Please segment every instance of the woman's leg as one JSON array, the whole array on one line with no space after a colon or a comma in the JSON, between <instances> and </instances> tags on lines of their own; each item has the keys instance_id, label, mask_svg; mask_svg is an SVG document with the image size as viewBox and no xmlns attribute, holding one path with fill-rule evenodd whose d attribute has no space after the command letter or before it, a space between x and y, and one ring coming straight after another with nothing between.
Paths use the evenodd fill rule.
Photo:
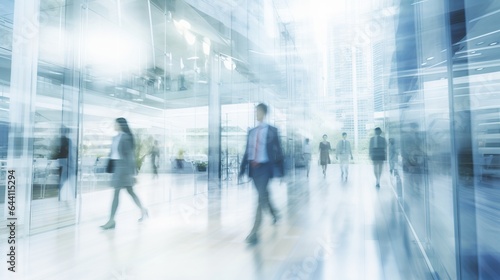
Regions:
<instances>
[{"instance_id":1,"label":"woman's leg","mask_svg":"<svg viewBox=\"0 0 500 280\"><path fill-rule=\"evenodd\" d=\"M138 197L133 190L132 186L128 186L127 188L126 186L127 191L133 199L135 203L141 210L142 211L145 209L143 208L141 203Z\"/></svg>"},{"instance_id":2,"label":"woman's leg","mask_svg":"<svg viewBox=\"0 0 500 280\"><path fill-rule=\"evenodd\" d=\"M141 222L145 220L149 215L147 209L143 207L138 197L133 190L133 187L131 186L127 187L126 187L128 192L131 196L133 199L135 203L141 210L141 217L139 220L139 222Z\"/></svg>"},{"instance_id":3,"label":"woman's leg","mask_svg":"<svg viewBox=\"0 0 500 280\"><path fill-rule=\"evenodd\" d=\"M111 213L110 217L109 222L113 222L114 220L115 214L116 214L119 203L119 200L120 188L115 188L113 201L112 204Z\"/></svg>"},{"instance_id":4,"label":"woman's leg","mask_svg":"<svg viewBox=\"0 0 500 280\"><path fill-rule=\"evenodd\" d=\"M114 192L114 196L112 204L110 217L107 223L100 227L106 230L108 229L112 229L115 227L115 223L114 218L118 208L119 200L120 188L115 188Z\"/></svg>"}]
</instances>

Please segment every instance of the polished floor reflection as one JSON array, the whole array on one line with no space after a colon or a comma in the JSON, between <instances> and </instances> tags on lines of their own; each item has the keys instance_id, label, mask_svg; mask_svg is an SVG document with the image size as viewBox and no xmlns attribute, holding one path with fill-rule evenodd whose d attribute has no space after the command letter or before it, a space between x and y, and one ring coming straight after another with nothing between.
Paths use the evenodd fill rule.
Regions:
<instances>
[{"instance_id":1,"label":"polished floor reflection","mask_svg":"<svg viewBox=\"0 0 500 280\"><path fill-rule=\"evenodd\" d=\"M98 227L106 221L111 201L111 194L109 190L82 197L87 208L82 210L82 222L78 225L34 235L21 241L22 249L18 252L21 271L17 275L21 279L432 279L397 203L388 176L383 177L380 189L375 188L375 181L369 165L352 165L348 182L342 183L338 166L332 164L324 179L319 168L313 168L308 179L300 169L292 178L274 181L271 186L272 198L282 218L275 226L267 215L262 228L260 242L253 247L244 242L251 228L255 213L256 194L251 183L240 184L226 183L218 191L206 191L206 180L198 180L192 176L165 175L158 181L144 179L136 192L149 207L150 219L143 223L138 223L139 211L133 207L133 202L123 192L114 230L104 231ZM156 197L166 192L179 194L169 202L156 203Z\"/></svg>"}]
</instances>

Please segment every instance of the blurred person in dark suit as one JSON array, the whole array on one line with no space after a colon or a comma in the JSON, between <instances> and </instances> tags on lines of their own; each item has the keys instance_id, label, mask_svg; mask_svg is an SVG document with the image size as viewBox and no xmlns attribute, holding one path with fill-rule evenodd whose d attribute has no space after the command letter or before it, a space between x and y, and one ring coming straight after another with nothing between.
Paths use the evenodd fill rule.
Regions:
<instances>
[{"instance_id":1,"label":"blurred person in dark suit","mask_svg":"<svg viewBox=\"0 0 500 280\"><path fill-rule=\"evenodd\" d=\"M55 154L51 157L57 160L58 173L59 177L59 201L66 201L74 199L76 194L71 180L73 180L75 175L75 165L73 162L74 154L70 155L73 151L73 147L72 142L68 136L70 129L64 126L60 130L60 136L55 147Z\"/></svg>"},{"instance_id":2,"label":"blurred person in dark suit","mask_svg":"<svg viewBox=\"0 0 500 280\"><path fill-rule=\"evenodd\" d=\"M386 161L386 157L387 150L386 152L387 145L386 141L384 137L380 136L382 133L382 131L378 126L375 130L375 136L370 139L369 150L369 154L374 166L374 173L376 180L376 187L379 188L380 186L380 180L384 162Z\"/></svg>"},{"instance_id":3,"label":"blurred person in dark suit","mask_svg":"<svg viewBox=\"0 0 500 280\"><path fill-rule=\"evenodd\" d=\"M106 171L113 174L111 182L114 189L114 195L110 217L107 223L100 227L104 229L111 229L115 227L115 216L119 202L119 195L121 190L125 188L141 211L141 217L139 223L148 217L147 209L143 207L139 199L133 189L133 185L135 185L136 181L135 175L137 170L135 156L135 144L133 135L125 118L117 118L115 122L115 130L119 133L113 138L108 166Z\"/></svg>"},{"instance_id":4,"label":"blurred person in dark suit","mask_svg":"<svg viewBox=\"0 0 500 280\"><path fill-rule=\"evenodd\" d=\"M283 153L279 137L277 128L270 125L264 122L268 109L267 105L261 103L256 106L256 118L258 122L257 126L249 131L247 138L247 142L244 156L240 168L239 177L246 173L252 178L256 189L258 193L258 203L254 225L246 241L251 244L258 242L258 233L262 220L262 213L264 209L268 209L273 218L273 223L277 223L278 216L274 207L273 207L269 198L268 184L271 178L284 175L283 157Z\"/></svg>"}]
</instances>

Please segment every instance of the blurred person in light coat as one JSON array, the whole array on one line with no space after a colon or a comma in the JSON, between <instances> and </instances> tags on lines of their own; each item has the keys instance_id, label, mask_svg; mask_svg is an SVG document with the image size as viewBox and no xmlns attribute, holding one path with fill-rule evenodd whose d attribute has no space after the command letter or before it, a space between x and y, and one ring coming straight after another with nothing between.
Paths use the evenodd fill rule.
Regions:
<instances>
[{"instance_id":1,"label":"blurred person in light coat","mask_svg":"<svg viewBox=\"0 0 500 280\"><path fill-rule=\"evenodd\" d=\"M343 139L338 142L336 148L336 159L340 161L341 177L342 181L347 181L348 175L349 164L349 160L353 160L353 159L350 142L346 139L347 137L347 133L343 132L345 133L342 133L342 137Z\"/></svg>"},{"instance_id":2,"label":"blurred person in light coat","mask_svg":"<svg viewBox=\"0 0 500 280\"><path fill-rule=\"evenodd\" d=\"M141 202L133 189L137 179L135 177L137 168L135 158L135 144L133 135L125 118L117 118L115 121L115 129L118 133L113 139L110 154L110 158L106 172L112 173L112 178L111 182L114 189L114 195L110 217L107 223L100 227L106 230L115 228L115 214L116 214L119 202L119 196L121 189L126 189L138 207L141 211L141 217L139 220L140 223L148 217L147 209L142 206Z\"/></svg>"}]
</instances>

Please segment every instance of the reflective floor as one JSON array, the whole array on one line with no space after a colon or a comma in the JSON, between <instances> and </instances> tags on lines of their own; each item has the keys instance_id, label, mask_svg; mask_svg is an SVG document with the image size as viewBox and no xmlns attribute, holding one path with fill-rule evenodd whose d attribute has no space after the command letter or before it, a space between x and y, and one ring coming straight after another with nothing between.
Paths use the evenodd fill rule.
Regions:
<instances>
[{"instance_id":1,"label":"reflective floor","mask_svg":"<svg viewBox=\"0 0 500 280\"><path fill-rule=\"evenodd\" d=\"M94 208L82 209L81 224L38 234L21 240L23 249L18 252L20 270L16 275L20 279L432 279L428 269L397 202L388 176L384 177L380 189L376 189L370 165L351 165L349 181L342 184L338 165L330 165L325 179L317 167L312 168L309 179L300 169L292 179L275 180L271 187L272 199L282 218L275 226L267 215L262 227L260 242L253 246L246 244L245 239L253 223L256 199L256 193L250 183L241 184L225 183L220 190L207 191L206 184L193 186L207 180L199 181L188 175L163 175L158 182L143 178L136 192L149 208L150 218L144 223L137 223L140 213L123 191L115 230L103 231L98 226L106 222L111 200L111 190L106 190L83 197ZM164 181L175 184L168 189L179 194L168 203L155 203L155 197L164 193Z\"/></svg>"}]
</instances>

